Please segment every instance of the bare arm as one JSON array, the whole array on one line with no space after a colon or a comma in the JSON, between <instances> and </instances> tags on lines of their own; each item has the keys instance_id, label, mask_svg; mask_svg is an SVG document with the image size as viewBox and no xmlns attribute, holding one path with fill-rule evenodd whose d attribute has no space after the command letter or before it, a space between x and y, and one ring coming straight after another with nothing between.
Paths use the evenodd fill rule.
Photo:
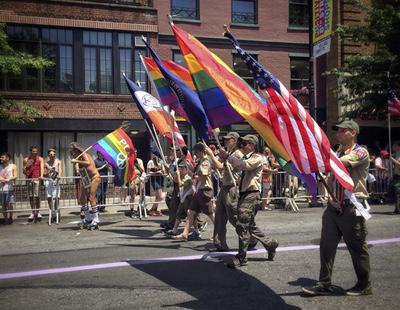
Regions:
<instances>
[{"instance_id":1,"label":"bare arm","mask_svg":"<svg viewBox=\"0 0 400 310\"><path fill-rule=\"evenodd\" d=\"M13 167L12 171L13 169L12 178L11 176L10 181L13 180L17 179L18 175L18 170L16 165L14 164L13 163Z\"/></svg>"},{"instance_id":2,"label":"bare arm","mask_svg":"<svg viewBox=\"0 0 400 310\"><path fill-rule=\"evenodd\" d=\"M58 176L61 177L62 175L62 162L60 159L58 162L58 172L59 170Z\"/></svg>"},{"instance_id":3,"label":"bare arm","mask_svg":"<svg viewBox=\"0 0 400 310\"><path fill-rule=\"evenodd\" d=\"M39 178L43 178L44 174L44 165L45 167L44 162L44 160L41 156L40 161L40 174Z\"/></svg>"}]
</instances>

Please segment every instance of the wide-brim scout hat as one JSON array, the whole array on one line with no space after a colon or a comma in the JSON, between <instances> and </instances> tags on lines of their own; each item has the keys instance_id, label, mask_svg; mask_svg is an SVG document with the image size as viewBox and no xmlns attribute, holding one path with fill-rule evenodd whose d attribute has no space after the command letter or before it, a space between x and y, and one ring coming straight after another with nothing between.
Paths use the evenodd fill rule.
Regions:
<instances>
[{"instance_id":1,"label":"wide-brim scout hat","mask_svg":"<svg viewBox=\"0 0 400 310\"><path fill-rule=\"evenodd\" d=\"M256 135L252 135L251 134L244 136L242 139L242 141L244 141L248 143L252 143L253 144L258 145L259 141L258 137Z\"/></svg>"},{"instance_id":2,"label":"wide-brim scout hat","mask_svg":"<svg viewBox=\"0 0 400 310\"><path fill-rule=\"evenodd\" d=\"M338 130L338 128L350 129L355 130L358 135L360 131L359 126L354 120L345 120L340 123L334 126L333 125L333 130Z\"/></svg>"}]
</instances>

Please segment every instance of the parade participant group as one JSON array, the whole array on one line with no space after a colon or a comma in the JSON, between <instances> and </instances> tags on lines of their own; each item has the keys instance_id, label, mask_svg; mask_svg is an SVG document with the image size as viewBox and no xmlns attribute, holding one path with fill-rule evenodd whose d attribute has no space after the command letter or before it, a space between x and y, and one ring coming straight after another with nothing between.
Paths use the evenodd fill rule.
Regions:
<instances>
[{"instance_id":1,"label":"parade participant group","mask_svg":"<svg viewBox=\"0 0 400 310\"><path fill-rule=\"evenodd\" d=\"M148 215L156 216L163 215L151 211L156 211L161 198L162 183L150 176L166 176L167 184L171 191L165 196L170 217L161 226L166 236L177 240L186 241L198 237L206 221L201 221L200 213L204 213L214 225L213 236L214 251L223 252L230 251L235 245L228 245L226 236L228 222L236 231L238 242L238 252L227 266L231 268L237 268L247 264L247 251L259 242L267 251L267 260L274 260L279 241L263 232L256 225L256 214L263 206L267 196L262 194L263 172L275 173L270 164L266 170L265 155L270 153L267 147L258 153L259 139L257 135L249 134L242 137L236 132L230 132L222 136L223 146L213 149L203 142L196 143L192 149L194 160L188 160L188 148L172 149L165 162L154 155L151 163L147 165L147 177L156 193L156 200ZM342 237L349 250L358 280L354 287L346 291L347 295L355 296L372 294L368 248L366 242L367 231L366 220L362 217L344 194L344 190L332 175L328 176L328 185L335 196L329 198L327 207L322 218L322 228L320 246L321 267L319 281L315 287L303 287L304 294L311 296L333 294L331 280L334 260L337 246ZM76 196L81 209L81 220L78 225L82 228L95 229L100 225L98 202L95 197L102 197L98 192L101 181L99 170L110 166L98 152L96 162L76 141L69 144L69 150L75 174L78 178L76 184ZM60 185L59 180L62 175L62 166L54 148L48 149L48 157L45 161L38 153L38 148L33 146L30 155L24 159L24 173L27 179L27 191L32 210L29 221L41 221L39 192L40 180L44 181L49 208L54 216L59 216ZM355 185L353 192L358 200L366 207L366 201L369 196L366 185L370 163L370 157L367 150L356 142L360 127L354 120L340 122L335 128L340 146L338 153L340 160L348 170ZM17 167L10 162L10 156L4 152L1 156L0 177L0 188L1 202L4 210L12 210L15 201L13 186L17 177ZM135 174L128 186L132 196L130 202L134 202L137 194L139 202L143 200L143 190L146 177L143 161L136 157L134 163ZM395 153L392 160L396 177L400 168L398 143L394 142ZM214 186L212 178L216 171L220 176L218 188ZM9 224L13 222L12 212L4 213L4 217ZM131 204L131 216L136 213L135 207ZM396 195L396 211L398 207L398 195ZM107 203L103 199L102 206Z\"/></svg>"}]
</instances>

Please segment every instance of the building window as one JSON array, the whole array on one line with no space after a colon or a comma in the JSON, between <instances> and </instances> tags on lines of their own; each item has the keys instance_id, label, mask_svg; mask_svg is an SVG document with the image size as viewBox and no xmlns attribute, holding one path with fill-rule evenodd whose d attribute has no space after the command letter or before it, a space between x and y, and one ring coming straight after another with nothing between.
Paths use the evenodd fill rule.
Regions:
<instances>
[{"instance_id":1,"label":"building window","mask_svg":"<svg viewBox=\"0 0 400 310\"><path fill-rule=\"evenodd\" d=\"M73 37L72 30L49 28L42 28L25 26L7 25L7 32L10 45L16 50L38 56L40 55L52 61L54 65L40 70L32 68L24 68L19 76L13 75L8 76L7 90L41 91L48 92L73 92L73 54L72 50L73 42Z\"/></svg>"},{"instance_id":2,"label":"building window","mask_svg":"<svg viewBox=\"0 0 400 310\"><path fill-rule=\"evenodd\" d=\"M308 28L309 26L309 11L308 0L289 0L289 26L293 27Z\"/></svg>"},{"instance_id":3,"label":"building window","mask_svg":"<svg viewBox=\"0 0 400 310\"><path fill-rule=\"evenodd\" d=\"M84 31L83 34L84 54L85 76L85 93L113 93L112 80L112 36L111 32Z\"/></svg>"},{"instance_id":4,"label":"building window","mask_svg":"<svg viewBox=\"0 0 400 310\"><path fill-rule=\"evenodd\" d=\"M244 80L252 87L256 90L256 83L253 76L245 63L242 58L241 55L237 54L233 54L233 68L236 74L237 74ZM256 55L251 55L256 61L258 60L258 56Z\"/></svg>"},{"instance_id":5,"label":"building window","mask_svg":"<svg viewBox=\"0 0 400 310\"><path fill-rule=\"evenodd\" d=\"M309 58L291 57L290 60L290 71L291 75L290 84L290 92L306 107L308 103L308 97L309 71Z\"/></svg>"},{"instance_id":6,"label":"building window","mask_svg":"<svg viewBox=\"0 0 400 310\"><path fill-rule=\"evenodd\" d=\"M199 19L199 0L171 0L171 15L174 17L197 20Z\"/></svg>"},{"instance_id":7,"label":"building window","mask_svg":"<svg viewBox=\"0 0 400 310\"><path fill-rule=\"evenodd\" d=\"M73 43L72 30L58 29L42 28L42 56L54 61L54 66L43 69L43 91L48 92L53 92L57 91L62 92L73 92L73 67L72 44Z\"/></svg>"},{"instance_id":8,"label":"building window","mask_svg":"<svg viewBox=\"0 0 400 310\"><path fill-rule=\"evenodd\" d=\"M247 24L256 24L258 23L257 16L258 7L257 0L232 0L232 23Z\"/></svg>"},{"instance_id":9,"label":"building window","mask_svg":"<svg viewBox=\"0 0 400 310\"><path fill-rule=\"evenodd\" d=\"M136 48L134 52L134 57L135 55L134 61L135 67L134 65L135 75L135 81L139 81L142 89L147 91L147 76L145 68L140 58L140 55L146 56L146 49L142 49Z\"/></svg>"},{"instance_id":10,"label":"building window","mask_svg":"<svg viewBox=\"0 0 400 310\"><path fill-rule=\"evenodd\" d=\"M187 68L186 63L183 56L180 51L176 50L173 50L172 53L172 58L174 62L180 65L185 68Z\"/></svg>"},{"instance_id":11,"label":"building window","mask_svg":"<svg viewBox=\"0 0 400 310\"><path fill-rule=\"evenodd\" d=\"M40 55L39 28L37 27L30 27L9 25L7 28L7 32L9 40L10 45L16 50L38 56ZM8 76L7 90L18 91L16 90L31 91L40 91L40 70L30 67L25 67L27 68L23 68L21 74L16 75L16 74Z\"/></svg>"}]
</instances>

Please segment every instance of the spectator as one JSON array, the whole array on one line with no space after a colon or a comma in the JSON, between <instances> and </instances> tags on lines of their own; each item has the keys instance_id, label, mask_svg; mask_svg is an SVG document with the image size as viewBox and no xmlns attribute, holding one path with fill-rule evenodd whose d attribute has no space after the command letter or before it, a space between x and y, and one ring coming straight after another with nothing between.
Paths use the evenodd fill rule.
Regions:
<instances>
[{"instance_id":1,"label":"spectator","mask_svg":"<svg viewBox=\"0 0 400 310\"><path fill-rule=\"evenodd\" d=\"M0 159L0 202L2 207L4 211L10 211L8 212L3 212L4 218L4 224L13 224L13 212L12 214L13 207L14 202L15 204L14 187L14 182L18 175L17 168L15 164L10 163L10 155L6 153L2 153Z\"/></svg>"},{"instance_id":2,"label":"spectator","mask_svg":"<svg viewBox=\"0 0 400 310\"><path fill-rule=\"evenodd\" d=\"M380 152L380 156L376 157L374 163L376 171L376 176L375 174L377 187L378 192L383 193L386 188L387 188L389 176L389 152L386 150L381 150Z\"/></svg>"},{"instance_id":3,"label":"spectator","mask_svg":"<svg viewBox=\"0 0 400 310\"><path fill-rule=\"evenodd\" d=\"M53 148L48 148L48 161L45 162L45 175L44 183L49 207L52 216L51 220L57 223L60 219L59 205L60 193L60 186L59 181L62 174L62 163L60 159L56 158L56 150Z\"/></svg>"},{"instance_id":4,"label":"spectator","mask_svg":"<svg viewBox=\"0 0 400 310\"><path fill-rule=\"evenodd\" d=\"M134 177L130 182L130 191L131 189L130 196L130 216L134 216L134 204L136 195L139 193L139 208L143 202L144 194L144 184L145 170L144 165L142 159L138 158L137 155L137 151L135 150L136 155L134 163L135 176Z\"/></svg>"},{"instance_id":5,"label":"spectator","mask_svg":"<svg viewBox=\"0 0 400 310\"><path fill-rule=\"evenodd\" d=\"M35 145L29 148L31 153L23 160L24 169L23 172L27 178L27 189L31 208L32 212L28 219L29 222L35 221L41 221L42 217L39 211L40 207L40 202L39 189L40 181L43 177L44 173L44 159L38 155L38 149Z\"/></svg>"},{"instance_id":6,"label":"spectator","mask_svg":"<svg viewBox=\"0 0 400 310\"><path fill-rule=\"evenodd\" d=\"M99 212L104 212L106 207L106 197L108 185L108 172L110 168L110 166L103 156L98 150L96 153L97 157L94 162L97 170L99 173L101 178L101 182L100 185L97 190L96 194L96 198L99 210Z\"/></svg>"},{"instance_id":7,"label":"spectator","mask_svg":"<svg viewBox=\"0 0 400 310\"><path fill-rule=\"evenodd\" d=\"M152 155L152 159L150 159L147 165L147 172L150 176L150 183L155 195L155 201L152 207L148 213L151 216L162 216L162 212L158 211L158 206L162 199L162 191L164 184L163 180L164 166L162 162L156 155Z\"/></svg>"},{"instance_id":8,"label":"spectator","mask_svg":"<svg viewBox=\"0 0 400 310\"><path fill-rule=\"evenodd\" d=\"M269 206L272 193L272 174L277 170L273 168L272 167L270 163L270 158L271 152L269 148L265 146L262 153L263 161L262 182L262 210L272 211L272 210Z\"/></svg>"}]
</instances>

